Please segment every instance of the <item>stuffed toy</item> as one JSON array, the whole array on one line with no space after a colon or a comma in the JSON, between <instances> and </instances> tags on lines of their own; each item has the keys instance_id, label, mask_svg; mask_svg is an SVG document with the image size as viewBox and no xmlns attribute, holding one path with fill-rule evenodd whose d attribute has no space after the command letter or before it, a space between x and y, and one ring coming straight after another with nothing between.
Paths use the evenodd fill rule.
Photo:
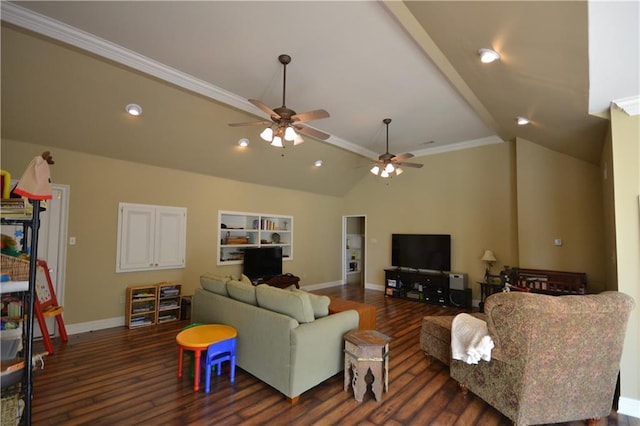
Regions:
<instances>
[{"instance_id":1,"label":"stuffed toy","mask_svg":"<svg viewBox=\"0 0 640 426\"><path fill-rule=\"evenodd\" d=\"M0 252L3 254L15 257L19 256L21 254L17 247L18 245L15 239L10 236L1 233L0 240Z\"/></svg>"}]
</instances>

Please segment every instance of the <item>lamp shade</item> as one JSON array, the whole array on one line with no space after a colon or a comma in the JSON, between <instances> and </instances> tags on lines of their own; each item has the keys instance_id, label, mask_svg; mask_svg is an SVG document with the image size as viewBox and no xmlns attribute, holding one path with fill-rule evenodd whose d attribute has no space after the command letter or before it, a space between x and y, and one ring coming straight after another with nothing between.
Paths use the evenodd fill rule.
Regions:
<instances>
[{"instance_id":1,"label":"lamp shade","mask_svg":"<svg viewBox=\"0 0 640 426\"><path fill-rule=\"evenodd\" d=\"M260 137L264 140L268 142L271 142L273 138L273 129L272 129L269 127L267 127L260 133Z\"/></svg>"},{"instance_id":2,"label":"lamp shade","mask_svg":"<svg viewBox=\"0 0 640 426\"><path fill-rule=\"evenodd\" d=\"M274 136L272 141L271 144L272 146L279 147L283 147L282 138L279 136Z\"/></svg>"},{"instance_id":3,"label":"lamp shade","mask_svg":"<svg viewBox=\"0 0 640 426\"><path fill-rule=\"evenodd\" d=\"M297 134L293 128L294 127L288 126L290 127L287 127L284 133L284 139L288 141L294 141L297 135Z\"/></svg>"},{"instance_id":4,"label":"lamp shade","mask_svg":"<svg viewBox=\"0 0 640 426\"><path fill-rule=\"evenodd\" d=\"M494 262L497 260L492 250L486 249L481 259L482 261L489 262Z\"/></svg>"}]
</instances>

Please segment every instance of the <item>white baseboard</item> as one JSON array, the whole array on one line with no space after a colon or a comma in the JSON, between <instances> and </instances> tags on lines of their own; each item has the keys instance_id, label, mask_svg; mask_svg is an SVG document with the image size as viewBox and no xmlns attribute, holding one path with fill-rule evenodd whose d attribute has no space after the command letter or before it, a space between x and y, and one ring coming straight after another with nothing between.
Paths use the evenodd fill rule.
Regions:
<instances>
[{"instance_id":1,"label":"white baseboard","mask_svg":"<svg viewBox=\"0 0 640 426\"><path fill-rule=\"evenodd\" d=\"M315 290L339 286L343 285L341 281L335 281L333 282L329 282L316 284L305 286L303 288L308 291L309 290Z\"/></svg>"},{"instance_id":2,"label":"white baseboard","mask_svg":"<svg viewBox=\"0 0 640 426\"><path fill-rule=\"evenodd\" d=\"M385 287L384 285L380 285L369 283L365 283L365 289L380 291L384 292L385 291Z\"/></svg>"},{"instance_id":3,"label":"white baseboard","mask_svg":"<svg viewBox=\"0 0 640 426\"><path fill-rule=\"evenodd\" d=\"M117 327L125 325L125 320L124 316L120 316L122 317L118 317L81 323L66 325L65 326L68 335L70 335L82 333L104 329Z\"/></svg>"},{"instance_id":4,"label":"white baseboard","mask_svg":"<svg viewBox=\"0 0 640 426\"><path fill-rule=\"evenodd\" d=\"M618 413L634 417L640 419L640 400L624 397L621 396L619 399L618 408Z\"/></svg>"}]
</instances>

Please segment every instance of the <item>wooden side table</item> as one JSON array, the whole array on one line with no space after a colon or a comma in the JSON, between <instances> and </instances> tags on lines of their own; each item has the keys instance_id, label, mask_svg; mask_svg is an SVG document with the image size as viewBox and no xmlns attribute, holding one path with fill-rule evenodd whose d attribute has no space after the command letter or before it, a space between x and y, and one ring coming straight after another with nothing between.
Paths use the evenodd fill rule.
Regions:
<instances>
[{"instance_id":1,"label":"wooden side table","mask_svg":"<svg viewBox=\"0 0 640 426\"><path fill-rule=\"evenodd\" d=\"M367 388L366 377L370 370L373 377L372 389L377 402L381 401L383 389L388 393L388 383L389 343L391 339L387 336L375 330L353 330L345 335L345 359L344 382L344 390L348 391L350 383L353 388L355 400L362 402Z\"/></svg>"},{"instance_id":2,"label":"wooden side table","mask_svg":"<svg viewBox=\"0 0 640 426\"><path fill-rule=\"evenodd\" d=\"M487 297L497 292L503 291L504 287L504 284L485 282L476 282L480 285L481 291L481 299L479 303L479 312L482 313L484 312L484 303Z\"/></svg>"},{"instance_id":3,"label":"wooden side table","mask_svg":"<svg viewBox=\"0 0 640 426\"><path fill-rule=\"evenodd\" d=\"M356 310L359 315L359 330L374 330L376 327L376 310L375 306L367 304L334 297L330 297L329 313L332 314L349 310Z\"/></svg>"},{"instance_id":4,"label":"wooden side table","mask_svg":"<svg viewBox=\"0 0 640 426\"><path fill-rule=\"evenodd\" d=\"M201 351L207 351L209 345L228 339L236 338L237 332L234 327L218 324L210 324L208 325L200 325L185 329L176 335L176 341L179 349L178 362L178 377L181 378L183 374L183 356L184 350L194 351L194 391L199 391Z\"/></svg>"}]
</instances>

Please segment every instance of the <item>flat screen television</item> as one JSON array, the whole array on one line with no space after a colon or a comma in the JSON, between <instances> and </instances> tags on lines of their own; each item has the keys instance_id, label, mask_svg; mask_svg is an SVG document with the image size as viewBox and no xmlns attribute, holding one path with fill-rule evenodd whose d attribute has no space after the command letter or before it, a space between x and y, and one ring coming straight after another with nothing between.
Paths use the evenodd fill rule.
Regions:
<instances>
[{"instance_id":1,"label":"flat screen television","mask_svg":"<svg viewBox=\"0 0 640 426\"><path fill-rule=\"evenodd\" d=\"M253 281L262 279L265 280L270 278L282 274L282 247L275 247L248 248L244 250L243 273Z\"/></svg>"},{"instance_id":2,"label":"flat screen television","mask_svg":"<svg viewBox=\"0 0 640 426\"><path fill-rule=\"evenodd\" d=\"M450 271L451 267L451 236L443 234L392 234L392 247L391 251L392 259L392 265L396 267L418 269L441 271Z\"/></svg>"}]
</instances>

